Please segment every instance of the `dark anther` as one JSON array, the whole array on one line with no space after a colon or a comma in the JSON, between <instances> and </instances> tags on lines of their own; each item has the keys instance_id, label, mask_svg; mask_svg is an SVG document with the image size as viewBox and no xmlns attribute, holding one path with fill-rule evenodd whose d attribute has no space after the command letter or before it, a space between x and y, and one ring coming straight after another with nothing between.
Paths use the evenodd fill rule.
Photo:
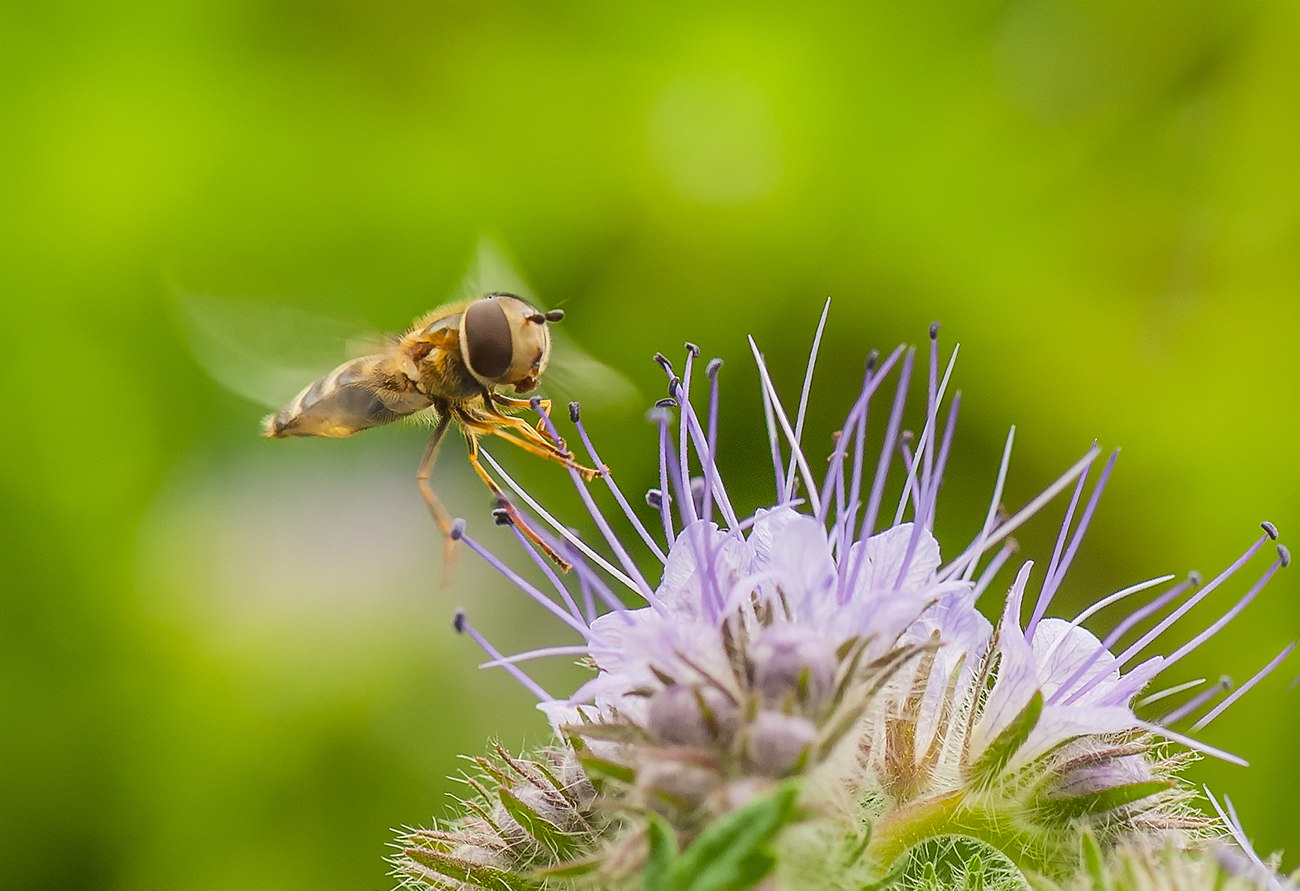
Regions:
<instances>
[{"instance_id":1,"label":"dark anther","mask_svg":"<svg viewBox=\"0 0 1300 891\"><path fill-rule=\"evenodd\" d=\"M580 422L580 402L574 401L569 403L569 416L572 422L576 424Z\"/></svg>"},{"instance_id":2,"label":"dark anther","mask_svg":"<svg viewBox=\"0 0 1300 891\"><path fill-rule=\"evenodd\" d=\"M706 366L706 374L711 380L716 378L723 364L723 360L719 358L712 358Z\"/></svg>"},{"instance_id":3,"label":"dark anther","mask_svg":"<svg viewBox=\"0 0 1300 891\"><path fill-rule=\"evenodd\" d=\"M1265 521L1260 524L1262 529L1266 532L1270 539L1277 540L1279 534L1277 528L1272 522Z\"/></svg>"},{"instance_id":4,"label":"dark anther","mask_svg":"<svg viewBox=\"0 0 1300 891\"><path fill-rule=\"evenodd\" d=\"M461 540L466 526L466 521L462 518L457 518L453 522L449 531L449 537L454 540Z\"/></svg>"},{"instance_id":5,"label":"dark anther","mask_svg":"<svg viewBox=\"0 0 1300 891\"><path fill-rule=\"evenodd\" d=\"M1217 686L1224 691L1232 690L1234 686L1234 679L1230 676L1225 674L1220 676Z\"/></svg>"},{"instance_id":6,"label":"dark anther","mask_svg":"<svg viewBox=\"0 0 1300 891\"><path fill-rule=\"evenodd\" d=\"M499 526L507 526L512 525L513 521L508 510L504 507L493 509L492 514L494 523Z\"/></svg>"},{"instance_id":7,"label":"dark anther","mask_svg":"<svg viewBox=\"0 0 1300 891\"><path fill-rule=\"evenodd\" d=\"M661 353L656 353L653 360L664 369L666 373L672 375L674 372L671 361Z\"/></svg>"},{"instance_id":8,"label":"dark anther","mask_svg":"<svg viewBox=\"0 0 1300 891\"><path fill-rule=\"evenodd\" d=\"M540 413L541 409L541 402L542 400L540 396L532 396L529 401L529 405L534 412Z\"/></svg>"},{"instance_id":9,"label":"dark anther","mask_svg":"<svg viewBox=\"0 0 1300 891\"><path fill-rule=\"evenodd\" d=\"M694 358L698 358L701 354L700 348L692 342L685 342L685 348Z\"/></svg>"},{"instance_id":10,"label":"dark anther","mask_svg":"<svg viewBox=\"0 0 1300 891\"><path fill-rule=\"evenodd\" d=\"M937 321L932 323L929 329L929 335L932 340L936 340L940 327L940 322Z\"/></svg>"},{"instance_id":11,"label":"dark anther","mask_svg":"<svg viewBox=\"0 0 1300 891\"><path fill-rule=\"evenodd\" d=\"M667 409L676 407L677 403L675 399L669 398L663 398L655 402L655 407Z\"/></svg>"},{"instance_id":12,"label":"dark anther","mask_svg":"<svg viewBox=\"0 0 1300 891\"><path fill-rule=\"evenodd\" d=\"M1277 547L1278 556L1281 568L1284 568L1288 566L1291 558L1290 556L1289 549L1284 545L1279 544Z\"/></svg>"},{"instance_id":13,"label":"dark anther","mask_svg":"<svg viewBox=\"0 0 1300 891\"><path fill-rule=\"evenodd\" d=\"M1018 553L1020 549L1020 546L1017 539L1010 537L1006 540L1006 547L1008 547L1011 553Z\"/></svg>"},{"instance_id":14,"label":"dark anther","mask_svg":"<svg viewBox=\"0 0 1300 891\"><path fill-rule=\"evenodd\" d=\"M546 319L545 315L541 313L535 313L526 317L527 321L537 324L541 324L545 323Z\"/></svg>"},{"instance_id":15,"label":"dark anther","mask_svg":"<svg viewBox=\"0 0 1300 891\"><path fill-rule=\"evenodd\" d=\"M902 430L899 440L901 446L910 446L915 438L914 432L910 430Z\"/></svg>"},{"instance_id":16,"label":"dark anther","mask_svg":"<svg viewBox=\"0 0 1300 891\"><path fill-rule=\"evenodd\" d=\"M453 621L453 627L457 633L463 633L466 622L466 616L464 608L458 608L455 613Z\"/></svg>"},{"instance_id":17,"label":"dark anther","mask_svg":"<svg viewBox=\"0 0 1300 891\"><path fill-rule=\"evenodd\" d=\"M1192 570L1188 575L1188 580L1192 586L1197 587L1203 584L1203 575L1198 571Z\"/></svg>"},{"instance_id":18,"label":"dark anther","mask_svg":"<svg viewBox=\"0 0 1300 891\"><path fill-rule=\"evenodd\" d=\"M655 487L646 492L645 499L648 506L655 510L660 510L663 505L663 495L661 491Z\"/></svg>"},{"instance_id":19,"label":"dark anther","mask_svg":"<svg viewBox=\"0 0 1300 891\"><path fill-rule=\"evenodd\" d=\"M866 361L866 369L869 371L873 371L876 367L880 355L878 350L873 349L868 355Z\"/></svg>"},{"instance_id":20,"label":"dark anther","mask_svg":"<svg viewBox=\"0 0 1300 891\"><path fill-rule=\"evenodd\" d=\"M553 323L561 321L564 317L565 313L562 309L553 309L544 313L545 320Z\"/></svg>"}]
</instances>

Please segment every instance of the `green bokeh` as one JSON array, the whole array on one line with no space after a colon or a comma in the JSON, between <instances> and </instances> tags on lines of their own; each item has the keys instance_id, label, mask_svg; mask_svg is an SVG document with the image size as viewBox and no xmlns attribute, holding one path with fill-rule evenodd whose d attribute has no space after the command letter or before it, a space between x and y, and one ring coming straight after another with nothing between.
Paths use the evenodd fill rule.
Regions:
<instances>
[{"instance_id":1,"label":"green bokeh","mask_svg":"<svg viewBox=\"0 0 1300 891\"><path fill-rule=\"evenodd\" d=\"M1300 319L1300 12L1287 2L1063 2L865 4L237 2L9 4L0 9L0 325L8 423L0 466L0 887L30 889L383 888L389 828L442 815L457 752L479 753L490 734L515 747L548 733L528 694L502 674L474 670L480 654L446 623L461 602L504 650L565 636L469 558L453 596L438 592L438 540L409 479L423 443L415 429L378 430L351 441L268 443L255 436L261 408L223 390L194 363L175 318L177 290L233 295L397 328L451 292L484 232L504 243L545 301L564 304L573 338L641 387L642 403L590 415L605 458L631 493L654 484L654 439L640 415L664 384L649 356L690 339L725 360L722 459L739 500L752 508L772 496L748 332L764 347L781 390L792 403L821 301L835 298L806 441L826 452L870 347L922 340L932 318L963 347L956 378L966 397L938 529L950 556L979 524L1008 425L1019 425L1007 504L1021 504L1097 438L1126 451L1059 601L1062 613L1155 573L1222 568L1272 519L1287 537L1300 527ZM1300 664L1286 664L1202 736L1253 761L1249 770L1205 762L1194 777L1230 795L1261 850L1300 846L1300 801L1293 775L1300 701L1285 689ZM1246 678L1300 631L1297 584L1285 571L1235 624L1171 675ZM451 507L484 529L489 502L451 446L437 474ZM562 475L524 458L509 465L576 520L576 502ZM1040 562L1050 552L1059 505L1020 540ZM1207 622L1247 586L1240 578L1197 615ZM562 666L538 674L556 692L575 682ZM498 552L521 560L509 540L484 530Z\"/></svg>"}]
</instances>

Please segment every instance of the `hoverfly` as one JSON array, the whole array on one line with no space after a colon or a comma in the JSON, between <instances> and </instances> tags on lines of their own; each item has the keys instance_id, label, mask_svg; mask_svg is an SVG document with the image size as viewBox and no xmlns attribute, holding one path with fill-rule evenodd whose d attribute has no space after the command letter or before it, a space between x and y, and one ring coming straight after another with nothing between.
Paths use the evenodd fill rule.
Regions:
<instances>
[{"instance_id":1,"label":"hoverfly","mask_svg":"<svg viewBox=\"0 0 1300 891\"><path fill-rule=\"evenodd\" d=\"M539 310L525 283L494 242L484 238L454 300L419 319L402 335L386 338L354 337L365 326L328 319L281 306L179 291L179 318L194 356L210 375L237 393L281 410L263 420L263 434L274 439L301 436L342 437L407 418L433 422L433 432L417 473L418 487L444 538L444 587L449 582L454 551L450 518L429 481L442 439L453 425L465 434L471 466L497 498L498 509L561 568L569 563L544 542L479 462L479 438L491 435L575 471L589 482L601 473L578 463L561 438L551 438L545 417L535 427L511 412L535 406L549 416L551 400L515 398L537 388L544 372L549 385L568 389L589 405L616 405L635 399L636 389L616 372L586 355L552 326L563 318L562 310ZM311 378L318 378L286 403L286 398Z\"/></svg>"},{"instance_id":2,"label":"hoverfly","mask_svg":"<svg viewBox=\"0 0 1300 891\"><path fill-rule=\"evenodd\" d=\"M541 539L478 460L478 438L491 434L538 456L577 471L588 482L601 472L578 464L562 440L554 440L546 433L545 418L535 427L506 411L531 407L532 402L505 394L508 388L521 395L535 390L550 358L551 342L548 326L563 319L563 310L540 311L513 293L492 293L471 301L445 305L420 318L382 352L348 361L306 387L281 410L263 420L263 434L271 438L306 436L343 437L431 409L438 419L416 476L419 488L442 532L450 556L452 521L428 482L441 441L452 423L460 427L467 441L469 461L514 524L564 570L571 565ZM549 417L551 401L541 398L536 407Z\"/></svg>"}]
</instances>

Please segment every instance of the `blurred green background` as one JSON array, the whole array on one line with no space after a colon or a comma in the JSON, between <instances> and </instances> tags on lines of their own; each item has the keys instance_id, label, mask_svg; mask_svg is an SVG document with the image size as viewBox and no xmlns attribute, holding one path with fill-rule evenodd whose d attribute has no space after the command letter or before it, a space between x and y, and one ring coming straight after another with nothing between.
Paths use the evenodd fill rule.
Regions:
<instances>
[{"instance_id":1,"label":"blurred green background","mask_svg":"<svg viewBox=\"0 0 1300 891\"><path fill-rule=\"evenodd\" d=\"M52 2L0 6L0 317L6 415L0 482L0 887L19 889L391 888L382 859L393 828L443 815L457 753L478 754L492 734L516 747L549 734L527 695L447 626L458 603L506 650L567 638L468 556L453 596L438 592L438 540L412 484L423 434L401 427L342 441L263 442L256 434L261 408L221 388L195 363L177 322L177 291L229 295L397 328L453 291L484 232L498 239L579 344L638 384L640 400L588 416L605 458L633 497L655 483L653 435L642 414L664 385L649 356L691 340L725 359L722 459L737 498L751 509L771 498L755 372L743 335L756 335L791 406L822 300L835 298L806 441L820 455L853 395L867 349L923 339L931 319L964 345L955 380L966 394L938 530L950 557L974 534L986 505L1007 425L1020 425L1006 503L1020 505L1097 438L1126 451L1057 607L1067 615L1106 592L1161 572L1218 571L1272 519L1288 541L1300 527L1297 329L1300 280L1300 7L1283 1L658 4L256 0L84 4ZM1294 776L1300 693L1287 691L1294 659L1201 735L1252 760L1248 770L1203 762L1193 776L1230 795L1261 850L1300 846L1300 801ZM1170 681L1229 673L1243 681L1300 631L1294 567ZM487 526L488 499L450 443L436 477L449 505L517 566L523 556ZM495 451L576 524L574 492L560 472ZM1028 557L1049 554L1061 505L1020 537ZM1203 627L1265 567L1263 557L1199 613ZM558 693L576 679L560 665L536 673Z\"/></svg>"}]
</instances>

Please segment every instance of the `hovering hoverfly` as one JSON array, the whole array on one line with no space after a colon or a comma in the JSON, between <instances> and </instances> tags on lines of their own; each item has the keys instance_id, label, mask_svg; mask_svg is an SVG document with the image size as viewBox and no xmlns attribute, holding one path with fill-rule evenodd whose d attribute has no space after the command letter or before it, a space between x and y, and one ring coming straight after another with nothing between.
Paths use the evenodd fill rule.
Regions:
<instances>
[{"instance_id":1,"label":"hovering hoverfly","mask_svg":"<svg viewBox=\"0 0 1300 891\"><path fill-rule=\"evenodd\" d=\"M438 419L417 473L418 486L448 543L453 523L428 482L441 441L454 421L465 435L470 463L514 524L566 571L571 566L533 530L478 460L478 441L481 436L494 435L533 454L577 471L588 482L601 472L578 464L562 440L554 440L545 432L545 418L535 427L506 411L531 407L530 400L511 397L504 392L511 387L517 395L535 391L550 359L551 343L548 325L562 320L563 310L540 311L513 294L493 293L472 301L445 305L418 319L408 331L391 341L385 351L348 361L303 389L289 404L263 421L263 433L271 439L304 436L344 437L431 409ZM551 400L541 399L537 407L549 417Z\"/></svg>"},{"instance_id":2,"label":"hovering hoverfly","mask_svg":"<svg viewBox=\"0 0 1300 891\"><path fill-rule=\"evenodd\" d=\"M563 311L537 309L527 287L496 245L484 238L455 300L421 317L403 335L355 340L357 326L257 302L180 292L180 319L196 359L213 377L247 397L281 409L263 420L263 433L272 439L305 436L342 437L407 418L432 422L433 432L417 473L418 487L444 537L444 586L453 560L452 521L429 481L441 442L453 424L465 434L471 466L494 494L500 510L557 565L568 570L570 564L540 537L479 462L479 438L491 435L573 470L589 482L601 472L578 463L561 438L551 438L545 417L535 427L512 412L535 406L549 416L551 400L516 398L534 391L546 372L548 386L569 384L587 403L613 405L635 398L635 388L615 372L585 355L552 327L563 318ZM319 352L330 342L344 347L326 364L300 341L313 340ZM313 377L317 378L285 404L287 395Z\"/></svg>"}]
</instances>

